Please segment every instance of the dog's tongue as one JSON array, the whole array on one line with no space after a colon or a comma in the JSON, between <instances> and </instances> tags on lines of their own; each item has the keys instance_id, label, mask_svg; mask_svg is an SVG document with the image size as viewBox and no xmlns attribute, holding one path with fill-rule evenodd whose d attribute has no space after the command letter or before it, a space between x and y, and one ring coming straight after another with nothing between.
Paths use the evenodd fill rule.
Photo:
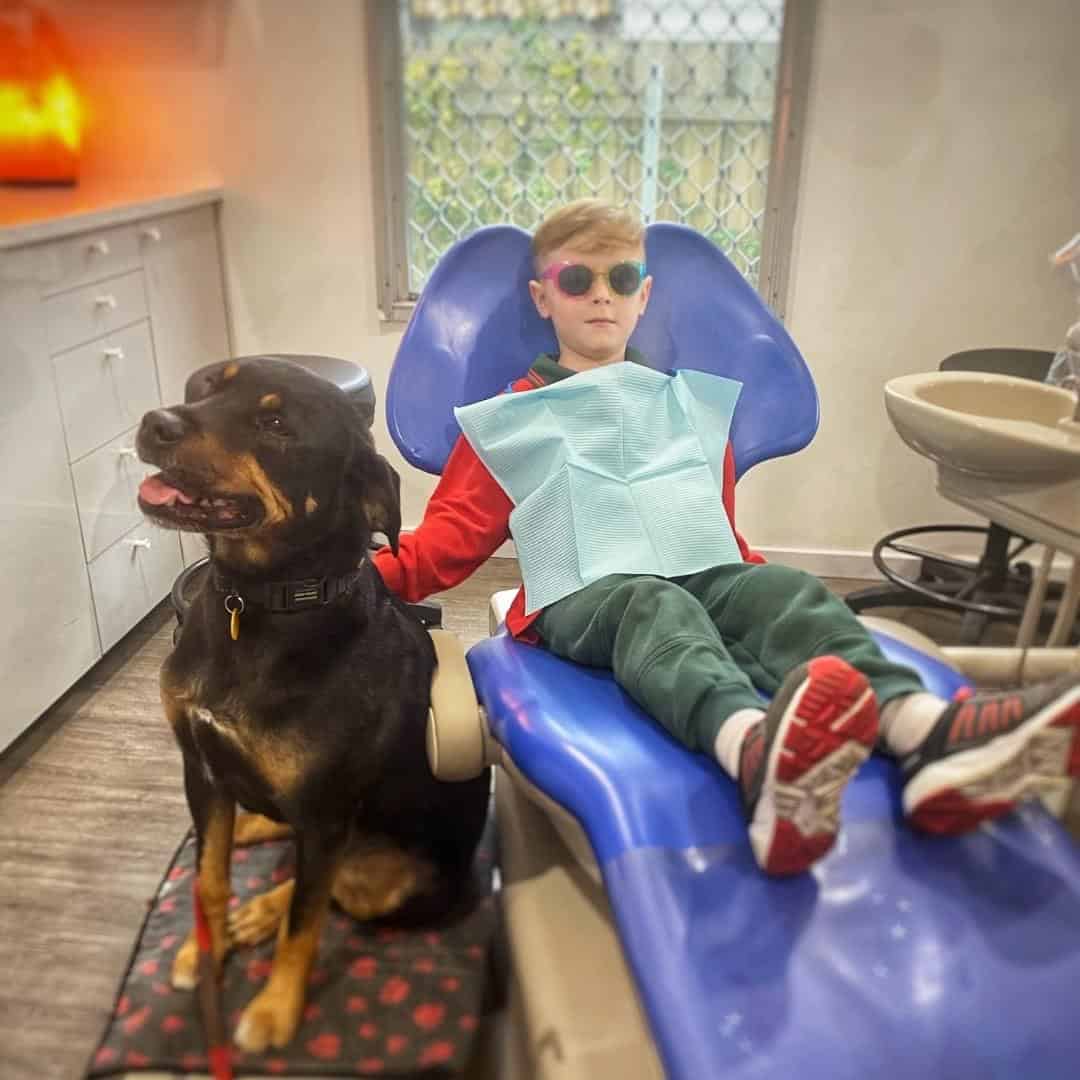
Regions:
<instances>
[{"instance_id":1,"label":"dog's tongue","mask_svg":"<svg viewBox=\"0 0 1080 1080\"><path fill-rule=\"evenodd\" d=\"M139 498L148 505L158 506L163 505L173 505L178 501L185 504L190 504L194 500L178 489L167 484L162 478L161 474L145 477L139 488Z\"/></svg>"}]
</instances>

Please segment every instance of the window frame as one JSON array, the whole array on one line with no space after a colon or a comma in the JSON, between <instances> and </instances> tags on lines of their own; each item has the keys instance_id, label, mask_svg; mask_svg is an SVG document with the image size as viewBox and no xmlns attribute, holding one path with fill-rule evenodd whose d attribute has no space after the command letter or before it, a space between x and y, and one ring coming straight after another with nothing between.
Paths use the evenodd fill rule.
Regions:
<instances>
[{"instance_id":1,"label":"window frame","mask_svg":"<svg viewBox=\"0 0 1080 1080\"><path fill-rule=\"evenodd\" d=\"M405 156L401 85L402 63L398 0L376 0L366 5L369 70L373 88L373 167L378 306L383 324L406 325L417 302L408 288ZM785 0L773 112L773 128L766 193L758 292L782 323L786 316L793 239L802 162L818 0Z\"/></svg>"}]
</instances>

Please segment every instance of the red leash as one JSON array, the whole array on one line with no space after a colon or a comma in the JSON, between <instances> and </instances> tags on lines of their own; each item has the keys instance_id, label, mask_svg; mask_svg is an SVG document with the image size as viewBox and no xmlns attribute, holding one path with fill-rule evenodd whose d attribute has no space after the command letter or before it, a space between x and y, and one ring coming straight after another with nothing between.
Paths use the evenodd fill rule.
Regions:
<instances>
[{"instance_id":1,"label":"red leash","mask_svg":"<svg viewBox=\"0 0 1080 1080\"><path fill-rule=\"evenodd\" d=\"M230 1047L225 1025L221 992L213 962L211 933L200 896L198 874L193 880L193 892L196 938L199 956L197 972L197 994L207 1048L209 1066L213 1080L233 1080Z\"/></svg>"}]
</instances>

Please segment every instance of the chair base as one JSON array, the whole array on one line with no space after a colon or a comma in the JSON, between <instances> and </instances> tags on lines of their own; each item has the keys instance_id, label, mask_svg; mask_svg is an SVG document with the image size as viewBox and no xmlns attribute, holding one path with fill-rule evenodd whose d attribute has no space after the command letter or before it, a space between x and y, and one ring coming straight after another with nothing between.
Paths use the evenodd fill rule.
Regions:
<instances>
[{"instance_id":1,"label":"chair base","mask_svg":"<svg viewBox=\"0 0 1080 1080\"><path fill-rule=\"evenodd\" d=\"M848 594L844 600L857 615L878 607L913 607L957 612L961 617L960 644L979 645L992 623L1020 624L1033 579L1031 565L1017 558L1032 542L995 524L987 526L931 525L897 530L881 538L873 549L874 564L887 581ZM977 562L936 553L905 543L910 538L935 534L985 535L984 551ZM887 554L919 557L919 575L906 579L884 560ZM1041 621L1050 625L1063 590L1057 583L1050 585Z\"/></svg>"},{"instance_id":2,"label":"chair base","mask_svg":"<svg viewBox=\"0 0 1080 1080\"><path fill-rule=\"evenodd\" d=\"M510 1024L520 1036L522 1080L588 1080L609 1076L627 1080L661 1080L664 1075L619 942L608 900L597 880L585 873L543 812L506 773L499 770L495 785L502 879L502 904L514 975L510 992Z\"/></svg>"}]
</instances>

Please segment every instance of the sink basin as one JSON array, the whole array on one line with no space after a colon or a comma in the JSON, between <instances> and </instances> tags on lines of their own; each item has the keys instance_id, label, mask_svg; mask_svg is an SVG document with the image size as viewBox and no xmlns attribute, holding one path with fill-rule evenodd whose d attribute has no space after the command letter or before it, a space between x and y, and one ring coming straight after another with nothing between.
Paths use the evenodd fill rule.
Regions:
<instances>
[{"instance_id":1,"label":"sink basin","mask_svg":"<svg viewBox=\"0 0 1080 1080\"><path fill-rule=\"evenodd\" d=\"M934 372L904 376L890 380L885 387L886 408L895 429L909 446L943 466L970 475L1024 485L1057 483L1080 475L1080 424L1073 420L1077 401L1071 391L1020 378L977 372Z\"/></svg>"}]
</instances>

